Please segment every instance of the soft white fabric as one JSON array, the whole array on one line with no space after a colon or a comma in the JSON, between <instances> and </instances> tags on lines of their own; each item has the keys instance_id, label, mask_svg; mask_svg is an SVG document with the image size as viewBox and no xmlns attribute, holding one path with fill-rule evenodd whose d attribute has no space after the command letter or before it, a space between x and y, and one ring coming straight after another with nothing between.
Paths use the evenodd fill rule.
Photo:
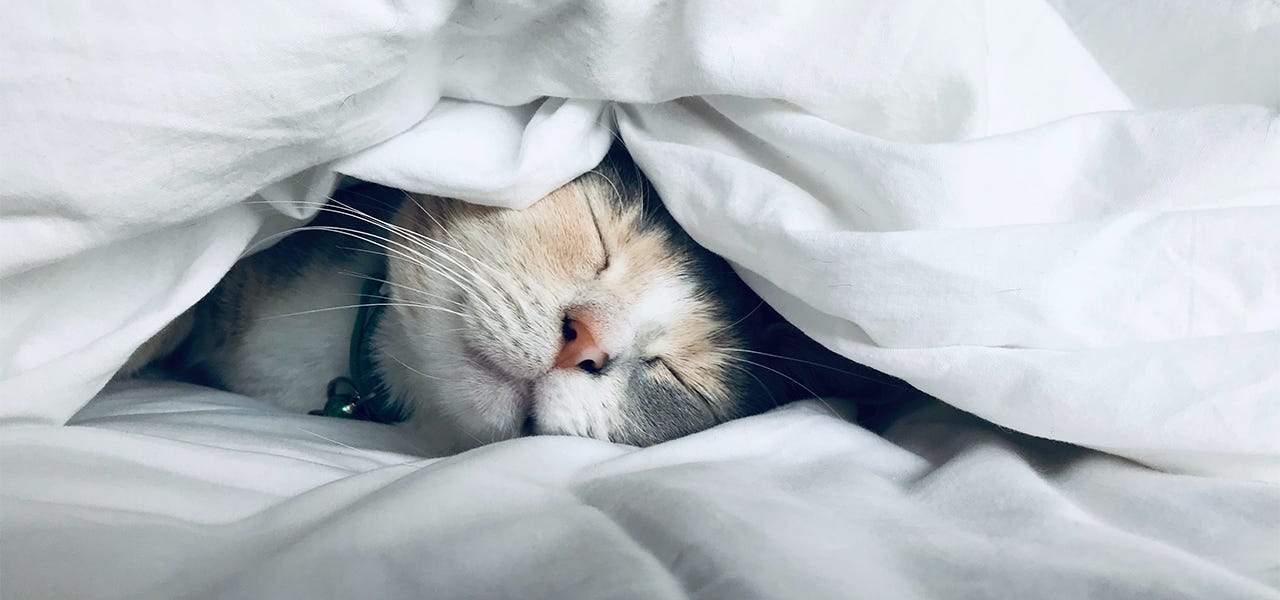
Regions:
<instances>
[{"instance_id":1,"label":"soft white fabric","mask_svg":"<svg viewBox=\"0 0 1280 600\"><path fill-rule=\"evenodd\" d=\"M1265 597L1277 583L1277 488L1243 480L1280 478L1280 5L1268 0L1003 1L940 3L926 0L610 2L505 0L423 3L241 1L194 3L73 1L8 5L0 55L0 489L0 596L307 595L351 596L354 588L394 593L434 585L556 596L552 583L638 596L789 597L889 590L920 597L1063 595L1125 597ZM276 414L248 401L159 386L102 398L80 427L60 427L90 400L132 350L209 289L247 247L308 218L340 174L492 204L521 207L596 163L615 134L623 138L681 223L701 242L731 259L760 294L817 340L998 425L1216 479L1159 473L1085 451L1060 461L967 425L902 424L889 443L803 406L641 452L579 440L523 440L440 462L398 466L413 449L384 429ZM296 428L387 452L349 450ZM353 552L369 558L350 576L339 569Z\"/></svg>"},{"instance_id":2,"label":"soft white fabric","mask_svg":"<svg viewBox=\"0 0 1280 600\"><path fill-rule=\"evenodd\" d=\"M284 413L247 398L170 383L119 386L90 404L68 427L34 427L9 431L0 441L4 535L0 548L0 578L4 598L719 598L1026 598L1030 597L1279 599L1280 490L1267 484L1159 473L1118 458L997 430L953 409L926 407L900 419L882 439L808 401L651 448L638 449L578 438L548 437L513 440L447 459L421 460L396 428Z\"/></svg>"},{"instance_id":3,"label":"soft white fabric","mask_svg":"<svg viewBox=\"0 0 1280 600\"><path fill-rule=\"evenodd\" d=\"M108 9L91 2L14 6L3 56L3 265L0 397L5 422L62 423L90 398L134 347L213 284L250 240L296 224L330 188L332 169L403 188L519 207L593 165L608 147L613 123L693 237L734 261L751 283L789 318L830 348L907 380L957 407L1025 433L1095 447L1167 468L1258 478L1280 478L1280 228L1280 137L1274 134L1280 97L1280 8L1271 2L1136 2L1119 9L1090 2L935 3L886 1L813 3L486 2L397 6L356 3L227 3L197 7L144 2ZM236 204L258 191L270 204Z\"/></svg>"}]
</instances>

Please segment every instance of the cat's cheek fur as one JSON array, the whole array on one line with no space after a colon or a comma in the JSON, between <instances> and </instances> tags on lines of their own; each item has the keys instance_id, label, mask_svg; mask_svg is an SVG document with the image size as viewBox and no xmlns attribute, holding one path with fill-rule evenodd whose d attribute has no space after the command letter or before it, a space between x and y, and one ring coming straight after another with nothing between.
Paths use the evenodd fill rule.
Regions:
<instances>
[{"instance_id":1,"label":"cat's cheek fur","mask_svg":"<svg viewBox=\"0 0 1280 600\"><path fill-rule=\"evenodd\" d=\"M419 432L418 437L436 454L452 453L519 435L519 423L523 418L519 392L469 363L453 338L430 334L414 335L425 331L420 320L407 325L402 321L407 316L399 311L389 311L375 333L373 357L393 400L406 415L405 425ZM450 327L447 318L428 319L443 331Z\"/></svg>"}]
</instances>

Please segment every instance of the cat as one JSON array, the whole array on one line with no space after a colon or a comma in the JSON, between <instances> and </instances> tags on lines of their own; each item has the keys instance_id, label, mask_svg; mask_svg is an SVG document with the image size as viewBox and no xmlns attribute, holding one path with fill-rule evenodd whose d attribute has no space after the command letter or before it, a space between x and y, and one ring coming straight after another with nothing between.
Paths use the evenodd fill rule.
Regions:
<instances>
[{"instance_id":1,"label":"cat","mask_svg":"<svg viewBox=\"0 0 1280 600\"><path fill-rule=\"evenodd\" d=\"M652 445L776 406L799 395L867 393L865 383L880 380L876 394L903 387L823 349L788 325L737 277L726 261L699 246L678 226L624 149L616 147L600 165L523 210L496 208L365 184L342 190L309 226L237 264L208 296L140 349L120 372L158 365L185 378L264 399L291 410L310 411L330 400L326 413L351 413L412 428L433 453L446 454L513 437L536 434L576 435L635 445Z\"/></svg>"}]
</instances>

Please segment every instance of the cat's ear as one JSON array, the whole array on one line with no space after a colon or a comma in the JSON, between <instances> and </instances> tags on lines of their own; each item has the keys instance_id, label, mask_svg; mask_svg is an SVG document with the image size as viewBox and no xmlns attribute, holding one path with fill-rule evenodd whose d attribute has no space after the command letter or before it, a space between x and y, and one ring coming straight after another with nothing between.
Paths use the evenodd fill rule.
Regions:
<instances>
[{"instance_id":1,"label":"cat's ear","mask_svg":"<svg viewBox=\"0 0 1280 600\"><path fill-rule=\"evenodd\" d=\"M763 326L760 341L761 353L751 359L764 365L764 376L770 379L770 387L776 395L789 401L817 397L821 398L836 397L848 399L860 404L886 404L923 394L901 380L850 360L826 348L789 323L780 319Z\"/></svg>"}]
</instances>

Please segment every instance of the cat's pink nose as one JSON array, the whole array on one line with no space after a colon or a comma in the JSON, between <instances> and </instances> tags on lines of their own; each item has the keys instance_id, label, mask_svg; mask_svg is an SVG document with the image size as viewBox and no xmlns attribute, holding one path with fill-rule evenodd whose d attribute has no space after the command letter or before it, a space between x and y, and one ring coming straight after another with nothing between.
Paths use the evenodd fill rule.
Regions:
<instances>
[{"instance_id":1,"label":"cat's pink nose","mask_svg":"<svg viewBox=\"0 0 1280 600\"><path fill-rule=\"evenodd\" d=\"M583 321L568 318L564 321L563 330L564 344L557 356L553 366L556 369L569 369L578 368L588 372L594 373L603 369L609 358L608 354L600 345L591 330Z\"/></svg>"}]
</instances>

